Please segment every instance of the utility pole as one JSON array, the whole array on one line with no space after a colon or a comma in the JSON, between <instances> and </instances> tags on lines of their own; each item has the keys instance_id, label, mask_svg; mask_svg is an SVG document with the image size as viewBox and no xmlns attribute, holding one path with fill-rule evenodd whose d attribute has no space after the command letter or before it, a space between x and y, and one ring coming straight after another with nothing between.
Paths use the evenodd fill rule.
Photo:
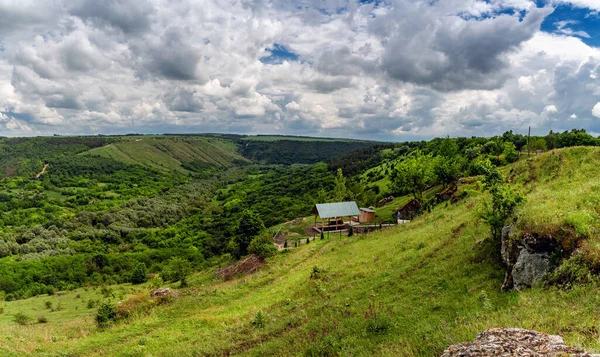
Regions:
<instances>
[{"instance_id":1,"label":"utility pole","mask_svg":"<svg viewBox=\"0 0 600 357\"><path fill-rule=\"evenodd\" d=\"M529 157L529 153L531 152L531 147L530 149L529 144L531 141L531 125L529 128L529 133L527 135L527 157Z\"/></svg>"}]
</instances>

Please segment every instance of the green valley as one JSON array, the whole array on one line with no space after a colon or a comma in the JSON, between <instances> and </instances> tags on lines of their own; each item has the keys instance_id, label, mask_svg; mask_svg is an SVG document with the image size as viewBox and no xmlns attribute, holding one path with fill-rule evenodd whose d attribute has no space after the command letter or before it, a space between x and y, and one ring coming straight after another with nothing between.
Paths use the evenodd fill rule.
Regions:
<instances>
[{"instance_id":1,"label":"green valley","mask_svg":"<svg viewBox=\"0 0 600 357\"><path fill-rule=\"evenodd\" d=\"M520 327L563 336L570 345L599 353L600 195L600 141L581 130L535 138L546 142L547 152L527 153L527 138L510 132L491 138L442 138L426 142L386 143L301 138L222 135L189 135L0 139L5 175L0 186L0 354L4 356L219 356L228 355L269 356L440 356L448 345L470 340L489 327ZM338 232L321 237L311 230L314 203L354 201L366 208L391 195L394 200L376 209L375 226L396 222L392 215L413 199L421 202L417 217L407 223L369 233ZM519 276L526 249L549 264L541 280L526 280ZM275 249L273 237L281 234L291 245ZM458 185L451 198L440 194L451 185ZM240 270L229 277L217 272L234 267ZM46 162L46 172L35 178Z\"/></svg>"}]
</instances>

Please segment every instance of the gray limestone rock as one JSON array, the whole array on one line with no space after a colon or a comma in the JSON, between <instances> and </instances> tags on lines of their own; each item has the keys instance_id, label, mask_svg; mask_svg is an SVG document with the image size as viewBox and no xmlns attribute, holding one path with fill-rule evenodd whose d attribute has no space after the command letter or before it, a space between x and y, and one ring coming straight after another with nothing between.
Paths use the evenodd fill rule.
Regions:
<instances>
[{"instance_id":1,"label":"gray limestone rock","mask_svg":"<svg viewBox=\"0 0 600 357\"><path fill-rule=\"evenodd\" d=\"M520 252L516 262L513 267L512 272L512 276L514 288L518 290L524 288L528 288L534 286L543 282L547 274L551 271L552 267L550 257L545 253L530 253L527 249L523 248Z\"/></svg>"},{"instance_id":2,"label":"gray limestone rock","mask_svg":"<svg viewBox=\"0 0 600 357\"><path fill-rule=\"evenodd\" d=\"M535 331L516 328L492 328L478 335L474 342L464 343L448 347L441 357L491 357L495 356L510 357L567 357L599 357L600 355L590 354L582 350L575 348L566 345L562 337L555 335L550 335Z\"/></svg>"}]
</instances>

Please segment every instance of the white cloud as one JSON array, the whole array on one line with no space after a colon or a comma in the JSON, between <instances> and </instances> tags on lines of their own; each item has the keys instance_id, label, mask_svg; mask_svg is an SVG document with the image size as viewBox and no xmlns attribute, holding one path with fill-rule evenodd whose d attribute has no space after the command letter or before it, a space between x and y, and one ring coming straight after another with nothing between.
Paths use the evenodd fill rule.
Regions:
<instances>
[{"instance_id":1,"label":"white cloud","mask_svg":"<svg viewBox=\"0 0 600 357\"><path fill-rule=\"evenodd\" d=\"M600 102L599 102L593 107L592 111L592 115L598 118L600 118Z\"/></svg>"},{"instance_id":2,"label":"white cloud","mask_svg":"<svg viewBox=\"0 0 600 357\"><path fill-rule=\"evenodd\" d=\"M591 125L597 133L600 127L590 120L600 112L596 104L600 95L600 51L581 41L586 34L572 30L570 19L560 19L553 35L538 30L551 8L537 8L531 0L450 0L433 2L402 0L369 4L332 0L305 3L249 1L227 2L212 0L170 2L166 0L125 0L102 2L85 0L37 2L27 1L0 3L0 20L13 25L0 28L2 38L0 56L0 133L4 135L29 135L61 133L201 131L270 132L310 135L350 136L386 140L397 140L446 135L493 135L508 130L522 131L529 125L542 131ZM577 0L574 5L597 8L595 0ZM260 59L282 55L265 64ZM506 8L514 8L517 14L507 13ZM286 55L281 48L294 53Z\"/></svg>"}]
</instances>

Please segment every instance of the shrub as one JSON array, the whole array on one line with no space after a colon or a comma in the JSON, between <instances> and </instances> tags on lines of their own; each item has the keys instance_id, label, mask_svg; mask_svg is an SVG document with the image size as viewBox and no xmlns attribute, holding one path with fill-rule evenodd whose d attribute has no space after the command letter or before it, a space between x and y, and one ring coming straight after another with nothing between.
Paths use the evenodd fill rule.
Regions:
<instances>
[{"instance_id":1,"label":"shrub","mask_svg":"<svg viewBox=\"0 0 600 357\"><path fill-rule=\"evenodd\" d=\"M314 266L313 267L310 275L310 279L318 279L322 277L323 271L323 270L316 265Z\"/></svg>"},{"instance_id":2,"label":"shrub","mask_svg":"<svg viewBox=\"0 0 600 357\"><path fill-rule=\"evenodd\" d=\"M251 322L252 325L257 328L263 328L264 326L265 321L264 314L261 312L263 311L258 311L255 315Z\"/></svg>"},{"instance_id":3,"label":"shrub","mask_svg":"<svg viewBox=\"0 0 600 357\"><path fill-rule=\"evenodd\" d=\"M112 288L106 286L102 286L100 291L102 295L106 298L112 297L114 298L115 296L113 291Z\"/></svg>"},{"instance_id":4,"label":"shrub","mask_svg":"<svg viewBox=\"0 0 600 357\"><path fill-rule=\"evenodd\" d=\"M138 262L140 263L137 263L133 270L131 281L132 284L140 284L144 283L148 280L147 275L147 270L146 265L142 262Z\"/></svg>"},{"instance_id":5,"label":"shrub","mask_svg":"<svg viewBox=\"0 0 600 357\"><path fill-rule=\"evenodd\" d=\"M150 280L150 284L149 284L152 289L156 289L161 287L164 283L163 279L158 275L156 275Z\"/></svg>"},{"instance_id":6,"label":"shrub","mask_svg":"<svg viewBox=\"0 0 600 357\"><path fill-rule=\"evenodd\" d=\"M97 305L97 301L93 300L94 299L89 299L87 303L87 308L89 309L93 308Z\"/></svg>"},{"instance_id":7,"label":"shrub","mask_svg":"<svg viewBox=\"0 0 600 357\"><path fill-rule=\"evenodd\" d=\"M491 202L485 201L480 208L478 214L480 219L489 225L492 236L496 243L500 241L501 232L507 221L513 214L517 207L524 203L525 199L522 194L503 184L496 183L490 188L491 198Z\"/></svg>"},{"instance_id":8,"label":"shrub","mask_svg":"<svg viewBox=\"0 0 600 357\"><path fill-rule=\"evenodd\" d=\"M0 314L3 314L4 312L4 307L0 307Z\"/></svg>"},{"instance_id":9,"label":"shrub","mask_svg":"<svg viewBox=\"0 0 600 357\"><path fill-rule=\"evenodd\" d=\"M15 322L20 325L27 325L31 322L31 318L28 316L20 312L16 314L15 313L14 318Z\"/></svg>"},{"instance_id":10,"label":"shrub","mask_svg":"<svg viewBox=\"0 0 600 357\"><path fill-rule=\"evenodd\" d=\"M366 327L367 332L374 334L384 334L388 332L393 326L391 318L385 315L379 314L368 321Z\"/></svg>"},{"instance_id":11,"label":"shrub","mask_svg":"<svg viewBox=\"0 0 600 357\"><path fill-rule=\"evenodd\" d=\"M52 302L50 301L45 301L45 306L47 309L51 309L52 307Z\"/></svg>"},{"instance_id":12,"label":"shrub","mask_svg":"<svg viewBox=\"0 0 600 357\"><path fill-rule=\"evenodd\" d=\"M113 304L109 302L104 302L99 308L96 315L95 319L98 327L104 327L108 326L111 322L115 321L117 317L117 307Z\"/></svg>"},{"instance_id":13,"label":"shrub","mask_svg":"<svg viewBox=\"0 0 600 357\"><path fill-rule=\"evenodd\" d=\"M262 258L266 258L275 254L276 254L277 250L271 239L270 235L259 235L253 239L250 243L248 247L248 253L255 254Z\"/></svg>"},{"instance_id":14,"label":"shrub","mask_svg":"<svg viewBox=\"0 0 600 357\"><path fill-rule=\"evenodd\" d=\"M41 315L37 317L37 319L38 323L42 323L41 324L49 322L48 321L48 320L45 316Z\"/></svg>"},{"instance_id":15,"label":"shrub","mask_svg":"<svg viewBox=\"0 0 600 357\"><path fill-rule=\"evenodd\" d=\"M191 264L186 259L179 257L173 257L169 262L163 274L166 280L174 282L180 281L182 287L187 285L187 277L191 271Z\"/></svg>"}]
</instances>

